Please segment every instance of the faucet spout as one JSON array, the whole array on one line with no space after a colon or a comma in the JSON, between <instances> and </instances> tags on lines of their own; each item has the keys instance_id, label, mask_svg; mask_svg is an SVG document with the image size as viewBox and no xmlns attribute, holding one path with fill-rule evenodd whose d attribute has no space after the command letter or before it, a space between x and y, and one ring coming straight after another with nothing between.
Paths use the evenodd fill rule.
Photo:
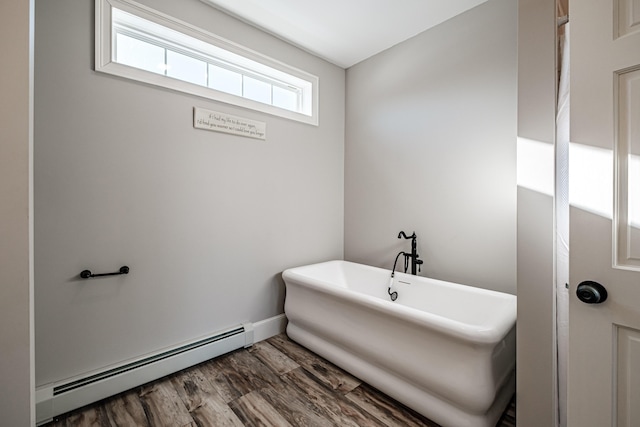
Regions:
<instances>
[{"instance_id":1,"label":"faucet spout","mask_svg":"<svg viewBox=\"0 0 640 427\"><path fill-rule=\"evenodd\" d=\"M406 239L415 239L416 237L415 231L411 236L407 236L405 232L404 231L400 231L402 232L399 232L398 237L399 239L403 237Z\"/></svg>"}]
</instances>

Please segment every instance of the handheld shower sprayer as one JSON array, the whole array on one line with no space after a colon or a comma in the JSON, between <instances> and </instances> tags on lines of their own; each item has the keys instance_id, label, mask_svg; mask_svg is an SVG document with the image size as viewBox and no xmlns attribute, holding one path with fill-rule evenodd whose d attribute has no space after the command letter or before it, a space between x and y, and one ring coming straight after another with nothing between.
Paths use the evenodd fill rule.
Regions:
<instances>
[{"instance_id":1,"label":"handheld shower sprayer","mask_svg":"<svg viewBox=\"0 0 640 427\"><path fill-rule=\"evenodd\" d=\"M391 301L395 301L397 299L398 295L397 291L391 291L391 287L393 284L393 275L392 273L390 280L389 286L388 289L388 293L390 297Z\"/></svg>"},{"instance_id":2,"label":"handheld shower sprayer","mask_svg":"<svg viewBox=\"0 0 640 427\"><path fill-rule=\"evenodd\" d=\"M396 300L399 294L395 291L392 292L391 289L393 283L395 272L397 262L400 255L405 255L405 252L401 251L402 252L399 252L395 259L392 271L388 288L388 293L392 301Z\"/></svg>"}]
</instances>

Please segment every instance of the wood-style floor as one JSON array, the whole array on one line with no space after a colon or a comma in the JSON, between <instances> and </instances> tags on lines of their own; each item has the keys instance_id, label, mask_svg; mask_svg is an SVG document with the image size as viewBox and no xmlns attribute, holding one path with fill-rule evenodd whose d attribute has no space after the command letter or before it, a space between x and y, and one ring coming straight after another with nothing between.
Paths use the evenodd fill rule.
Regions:
<instances>
[{"instance_id":1,"label":"wood-style floor","mask_svg":"<svg viewBox=\"0 0 640 427\"><path fill-rule=\"evenodd\" d=\"M163 426L170 427L221 426L272 426L276 427L321 426L416 426L437 427L438 425L392 399L292 341L283 334L255 344L251 348L239 350L59 417L45 426L50 427L68 427ZM512 400L496 427L515 427L515 404Z\"/></svg>"}]
</instances>

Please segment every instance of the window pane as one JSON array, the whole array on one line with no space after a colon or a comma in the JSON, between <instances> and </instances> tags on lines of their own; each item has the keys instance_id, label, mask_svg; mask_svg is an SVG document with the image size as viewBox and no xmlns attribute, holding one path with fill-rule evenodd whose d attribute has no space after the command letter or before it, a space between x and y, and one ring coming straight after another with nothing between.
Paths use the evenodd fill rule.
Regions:
<instances>
[{"instance_id":1,"label":"window pane","mask_svg":"<svg viewBox=\"0 0 640 427\"><path fill-rule=\"evenodd\" d=\"M164 48L159 47L122 34L118 33L116 37L116 43L115 62L155 73L164 74L165 67Z\"/></svg>"},{"instance_id":2,"label":"window pane","mask_svg":"<svg viewBox=\"0 0 640 427\"><path fill-rule=\"evenodd\" d=\"M196 27L186 26L170 17L146 8L141 8L131 0L96 0L96 39L97 46L109 47L96 52L95 70L232 104L285 117L294 120L317 125L317 77L258 54L239 45L230 44ZM116 7L111 3L122 4L123 8ZM297 112L304 116L290 113Z\"/></svg>"},{"instance_id":3,"label":"window pane","mask_svg":"<svg viewBox=\"0 0 640 427\"><path fill-rule=\"evenodd\" d=\"M293 111L299 111L298 102L298 91L292 89L279 87L274 85L273 88L273 104L274 106Z\"/></svg>"},{"instance_id":4,"label":"window pane","mask_svg":"<svg viewBox=\"0 0 640 427\"><path fill-rule=\"evenodd\" d=\"M236 72L224 68L209 64L209 87L217 90L239 96L242 96L242 75Z\"/></svg>"},{"instance_id":5,"label":"window pane","mask_svg":"<svg viewBox=\"0 0 640 427\"><path fill-rule=\"evenodd\" d=\"M191 57L169 50L167 50L167 76L188 82L203 86L207 86L207 63L201 60Z\"/></svg>"},{"instance_id":6,"label":"window pane","mask_svg":"<svg viewBox=\"0 0 640 427\"><path fill-rule=\"evenodd\" d=\"M243 97L250 99L267 104L271 104L271 90L272 86L268 83L246 76L244 76Z\"/></svg>"}]
</instances>

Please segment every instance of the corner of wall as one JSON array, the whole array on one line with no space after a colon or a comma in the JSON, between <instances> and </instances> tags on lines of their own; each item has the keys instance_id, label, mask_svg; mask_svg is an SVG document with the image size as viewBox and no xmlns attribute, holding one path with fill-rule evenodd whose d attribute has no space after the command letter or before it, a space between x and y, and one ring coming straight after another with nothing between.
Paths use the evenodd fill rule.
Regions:
<instances>
[{"instance_id":1,"label":"corner of wall","mask_svg":"<svg viewBox=\"0 0 640 427\"><path fill-rule=\"evenodd\" d=\"M33 283L33 217L32 184L33 102L33 72L34 0L4 0L0 5L0 53L2 57L12 59L4 62L0 84L0 113L2 120L0 151L0 193L2 201L0 205L0 283L0 346L2 353L0 360L0 410L3 425L20 426L34 425L35 419Z\"/></svg>"},{"instance_id":2,"label":"corner of wall","mask_svg":"<svg viewBox=\"0 0 640 427\"><path fill-rule=\"evenodd\" d=\"M517 425L521 427L552 426L556 424L555 323L554 253L554 190L551 184L549 194L518 182L517 203L517 275L518 297L517 348ZM556 84L556 5L554 0L518 0L518 151L522 149L523 141L540 147L552 156L555 138ZM554 177L553 158L550 158L551 167L544 168L532 167L538 174L534 178L553 184Z\"/></svg>"}]
</instances>

